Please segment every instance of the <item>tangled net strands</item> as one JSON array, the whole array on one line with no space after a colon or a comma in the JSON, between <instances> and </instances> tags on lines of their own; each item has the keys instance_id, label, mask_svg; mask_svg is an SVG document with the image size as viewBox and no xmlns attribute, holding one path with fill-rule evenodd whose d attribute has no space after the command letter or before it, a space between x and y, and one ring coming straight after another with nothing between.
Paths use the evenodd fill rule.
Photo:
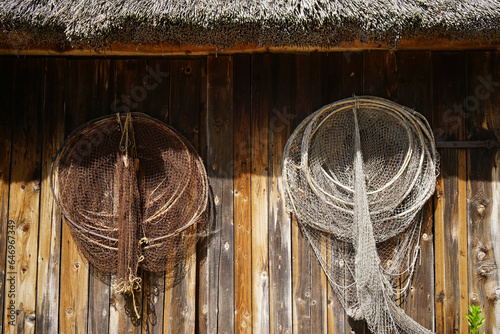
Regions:
<instances>
[{"instance_id":1,"label":"tangled net strands","mask_svg":"<svg viewBox=\"0 0 500 334\"><path fill-rule=\"evenodd\" d=\"M74 131L60 148L54 159L51 172L51 184L55 199L66 219L67 224L80 252L100 273L116 275L115 292L132 298L136 318L140 318L133 293L141 291L141 279L138 274L139 268L147 271L158 272L174 268L185 260L187 253L193 251L199 236L197 230L206 223L205 211L208 200L208 178L201 159L187 140L172 128L144 114L138 113L108 116L93 121Z\"/></svg>"},{"instance_id":2,"label":"tangled net strands","mask_svg":"<svg viewBox=\"0 0 500 334\"><path fill-rule=\"evenodd\" d=\"M437 173L437 159L433 135L429 125L422 115L388 100L364 96L342 100L326 106L312 114L299 125L287 142L284 152L283 186L288 210L296 215L302 230L312 247L347 314L355 320L365 319L372 333L432 333L407 316L398 306L398 299L404 298L408 289L418 255L423 206L434 192Z\"/></svg>"}]
</instances>

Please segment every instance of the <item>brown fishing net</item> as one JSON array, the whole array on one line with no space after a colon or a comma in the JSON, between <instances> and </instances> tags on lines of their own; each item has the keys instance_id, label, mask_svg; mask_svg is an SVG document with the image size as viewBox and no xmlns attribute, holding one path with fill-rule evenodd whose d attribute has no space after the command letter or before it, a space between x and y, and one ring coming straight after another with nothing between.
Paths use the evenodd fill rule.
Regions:
<instances>
[{"instance_id":1,"label":"brown fishing net","mask_svg":"<svg viewBox=\"0 0 500 334\"><path fill-rule=\"evenodd\" d=\"M204 226L205 211L208 199L208 184L207 175L202 161L193 148L178 132L166 125L146 115L138 113L114 115L92 121L71 134L57 153L52 166L51 179L54 196L65 217L73 237L79 249L92 265L102 273L116 275L115 290L119 293L132 295L141 289L141 279L138 275L139 268L147 271L156 272L168 270L183 262L198 240L200 224Z\"/></svg>"},{"instance_id":2,"label":"brown fishing net","mask_svg":"<svg viewBox=\"0 0 500 334\"><path fill-rule=\"evenodd\" d=\"M403 313L397 304L398 298L403 298L408 290L418 254L422 219L421 209L435 190L437 156L432 132L429 125L423 116L414 111L387 100L371 97L357 97L336 102L324 107L312 114L301 123L290 137L284 151L283 185L287 208L296 215L303 232L308 239L342 305L349 316L357 320L365 319L371 331L375 333L431 333Z\"/></svg>"}]
</instances>

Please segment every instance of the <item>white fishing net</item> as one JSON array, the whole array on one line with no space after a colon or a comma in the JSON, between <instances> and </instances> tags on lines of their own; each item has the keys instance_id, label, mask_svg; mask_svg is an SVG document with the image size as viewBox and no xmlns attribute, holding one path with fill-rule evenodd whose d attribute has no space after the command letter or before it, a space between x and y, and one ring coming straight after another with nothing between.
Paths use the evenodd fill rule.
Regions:
<instances>
[{"instance_id":1,"label":"white fishing net","mask_svg":"<svg viewBox=\"0 0 500 334\"><path fill-rule=\"evenodd\" d=\"M287 208L295 214L302 230L305 234L348 315L356 320L365 319L371 331L375 333L431 333L405 314L398 306L398 302L406 295L418 254L422 216L421 209L435 190L436 170L436 153L433 135L429 125L423 116L414 111L387 100L366 96L346 99L324 107L312 114L301 123L290 137L284 151L283 185Z\"/></svg>"}]
</instances>

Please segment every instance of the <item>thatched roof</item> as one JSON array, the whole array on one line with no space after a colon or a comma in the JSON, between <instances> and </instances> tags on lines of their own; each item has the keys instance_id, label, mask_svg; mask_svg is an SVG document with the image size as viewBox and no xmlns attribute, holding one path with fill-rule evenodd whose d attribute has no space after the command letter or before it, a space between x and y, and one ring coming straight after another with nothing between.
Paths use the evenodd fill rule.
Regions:
<instances>
[{"instance_id":1,"label":"thatched roof","mask_svg":"<svg viewBox=\"0 0 500 334\"><path fill-rule=\"evenodd\" d=\"M344 41L351 41L396 43L400 38L446 38L454 40L473 40L500 41L500 0L208 0L204 1L194 0L1 0L0 5L0 42L19 47L26 45L46 46L50 45L100 48L114 42L124 43L211 46L224 48L240 44L276 47L286 46L333 47Z\"/></svg>"}]
</instances>

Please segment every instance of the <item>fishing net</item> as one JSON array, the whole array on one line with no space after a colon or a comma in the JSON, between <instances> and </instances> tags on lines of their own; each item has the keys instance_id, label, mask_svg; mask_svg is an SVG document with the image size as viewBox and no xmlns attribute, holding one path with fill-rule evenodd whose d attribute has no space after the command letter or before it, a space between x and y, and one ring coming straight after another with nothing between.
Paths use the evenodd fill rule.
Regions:
<instances>
[{"instance_id":1,"label":"fishing net","mask_svg":"<svg viewBox=\"0 0 500 334\"><path fill-rule=\"evenodd\" d=\"M116 293L132 296L141 289L141 279L138 274L139 268L153 272L165 271L184 261L188 252L192 250L198 239L197 229L204 224L204 213L208 199L208 180L202 161L193 148L178 132L166 125L146 115L138 113L113 115L92 121L71 134L58 151L54 160L51 173L52 190L78 248L90 263L101 273L116 275L114 286ZM135 314L139 317L134 297Z\"/></svg>"},{"instance_id":2,"label":"fishing net","mask_svg":"<svg viewBox=\"0 0 500 334\"><path fill-rule=\"evenodd\" d=\"M398 299L403 298L407 292L418 254L422 215L421 209L435 190L436 170L436 153L432 131L422 115L390 101L372 97L354 97L326 106L312 114L301 123L288 140L284 152L283 184L287 208L296 215L301 228L312 247L347 314L355 320L365 319L370 330L375 333L431 333L405 314L398 306Z\"/></svg>"}]
</instances>

